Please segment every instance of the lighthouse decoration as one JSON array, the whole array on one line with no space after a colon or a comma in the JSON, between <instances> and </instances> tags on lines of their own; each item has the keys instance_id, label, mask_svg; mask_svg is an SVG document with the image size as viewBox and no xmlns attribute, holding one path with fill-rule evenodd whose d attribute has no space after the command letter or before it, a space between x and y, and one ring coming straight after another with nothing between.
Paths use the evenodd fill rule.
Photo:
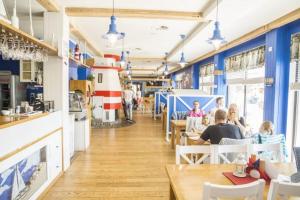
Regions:
<instances>
[{"instance_id":1,"label":"lighthouse decoration","mask_svg":"<svg viewBox=\"0 0 300 200\"><path fill-rule=\"evenodd\" d=\"M116 62L119 61L119 56L111 55L105 55L104 58L95 58L95 63L92 69L93 76L95 77L95 86L94 84L95 91L93 97L93 116L94 120L102 122L108 122L112 123L118 121L118 111L121 107L122 98L121 100L122 93L119 76L118 72L122 69L118 66L116 66Z\"/></svg>"}]
</instances>

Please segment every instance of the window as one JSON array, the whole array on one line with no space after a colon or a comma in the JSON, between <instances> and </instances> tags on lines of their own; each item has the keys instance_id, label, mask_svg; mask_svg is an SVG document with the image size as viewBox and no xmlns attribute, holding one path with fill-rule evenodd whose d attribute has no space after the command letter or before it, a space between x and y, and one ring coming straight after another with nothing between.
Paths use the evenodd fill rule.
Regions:
<instances>
[{"instance_id":1,"label":"window","mask_svg":"<svg viewBox=\"0 0 300 200\"><path fill-rule=\"evenodd\" d=\"M287 146L300 146L300 113L299 115L300 109L300 66L299 68L300 62L300 33L292 35L291 42L291 49L290 72L290 85L288 101L288 109L287 132L286 139L287 141ZM288 149L289 152L291 152L291 149Z\"/></svg>"},{"instance_id":2,"label":"window","mask_svg":"<svg viewBox=\"0 0 300 200\"><path fill-rule=\"evenodd\" d=\"M211 95L213 94L214 84L214 64L212 63L211 63L201 66L200 67L199 86L199 88L205 93Z\"/></svg>"},{"instance_id":3,"label":"window","mask_svg":"<svg viewBox=\"0 0 300 200\"><path fill-rule=\"evenodd\" d=\"M263 110L264 100L264 78L265 74L264 59L264 47L260 47L250 51L239 54L225 59L226 76L227 80L228 88L228 105L232 103L237 104L241 116L244 116L246 120L246 124L249 126L250 130L254 133L258 131L260 125L263 121L263 116L264 108Z\"/></svg>"},{"instance_id":4,"label":"window","mask_svg":"<svg viewBox=\"0 0 300 200\"><path fill-rule=\"evenodd\" d=\"M102 73L98 73L98 83L102 83L103 75Z\"/></svg>"}]
</instances>

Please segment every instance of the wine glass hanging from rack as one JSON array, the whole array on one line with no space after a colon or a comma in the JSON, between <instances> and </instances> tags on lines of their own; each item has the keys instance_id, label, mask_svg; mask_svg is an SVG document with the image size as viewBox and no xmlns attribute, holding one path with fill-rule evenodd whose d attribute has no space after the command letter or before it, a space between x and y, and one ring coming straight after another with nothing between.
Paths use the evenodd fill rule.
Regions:
<instances>
[{"instance_id":1,"label":"wine glass hanging from rack","mask_svg":"<svg viewBox=\"0 0 300 200\"><path fill-rule=\"evenodd\" d=\"M2 55L2 59L5 60L30 60L38 62L46 62L48 59L48 50L34 43L26 38L19 35L15 33L10 32L2 28L1 30L0 39L0 54Z\"/></svg>"}]
</instances>

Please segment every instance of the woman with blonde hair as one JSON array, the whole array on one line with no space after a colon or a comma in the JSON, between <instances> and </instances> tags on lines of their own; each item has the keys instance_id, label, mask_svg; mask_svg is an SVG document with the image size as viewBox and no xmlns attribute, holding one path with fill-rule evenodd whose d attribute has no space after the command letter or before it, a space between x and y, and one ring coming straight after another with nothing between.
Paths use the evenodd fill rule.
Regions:
<instances>
[{"instance_id":1,"label":"woman with blonde hair","mask_svg":"<svg viewBox=\"0 0 300 200\"><path fill-rule=\"evenodd\" d=\"M259 129L259 133L263 134L272 135L274 134L274 129L273 125L271 121L264 121L261 125Z\"/></svg>"},{"instance_id":2,"label":"woman with blonde hair","mask_svg":"<svg viewBox=\"0 0 300 200\"><path fill-rule=\"evenodd\" d=\"M232 124L238 126L240 130L243 134L244 136L246 132L246 125L244 117L240 117L239 114L239 112L237 104L233 104L235 103L231 104L230 105L228 109L227 122L227 123Z\"/></svg>"}]
</instances>

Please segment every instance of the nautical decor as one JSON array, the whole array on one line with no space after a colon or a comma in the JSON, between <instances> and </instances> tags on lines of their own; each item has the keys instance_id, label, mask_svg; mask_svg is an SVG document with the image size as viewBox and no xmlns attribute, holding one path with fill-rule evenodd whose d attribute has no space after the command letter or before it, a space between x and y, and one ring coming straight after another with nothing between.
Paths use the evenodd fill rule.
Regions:
<instances>
[{"instance_id":1,"label":"nautical decor","mask_svg":"<svg viewBox=\"0 0 300 200\"><path fill-rule=\"evenodd\" d=\"M181 34L183 35L180 35L181 38L183 43L181 57L179 63L179 64L181 67L181 68L185 67L185 66L187 63L185 59L184 52L185 39L185 35Z\"/></svg>"},{"instance_id":2,"label":"nautical decor","mask_svg":"<svg viewBox=\"0 0 300 200\"><path fill-rule=\"evenodd\" d=\"M220 24L218 20L219 4L219 0L217 0L217 7L216 16L216 20L214 24L215 28L213 32L213 35L210 39L209 37L208 43L213 44L216 50L219 49L221 44L226 43L225 38L221 36L221 32L219 26L220 28Z\"/></svg>"},{"instance_id":3,"label":"nautical decor","mask_svg":"<svg viewBox=\"0 0 300 200\"><path fill-rule=\"evenodd\" d=\"M103 38L108 40L111 45L111 46L115 46L113 45L119 40L123 38L122 34L117 31L116 18L114 15L114 0L113 1L113 11L112 15L110 19L111 19L111 23L110 23L108 32L103 36Z\"/></svg>"}]
</instances>

